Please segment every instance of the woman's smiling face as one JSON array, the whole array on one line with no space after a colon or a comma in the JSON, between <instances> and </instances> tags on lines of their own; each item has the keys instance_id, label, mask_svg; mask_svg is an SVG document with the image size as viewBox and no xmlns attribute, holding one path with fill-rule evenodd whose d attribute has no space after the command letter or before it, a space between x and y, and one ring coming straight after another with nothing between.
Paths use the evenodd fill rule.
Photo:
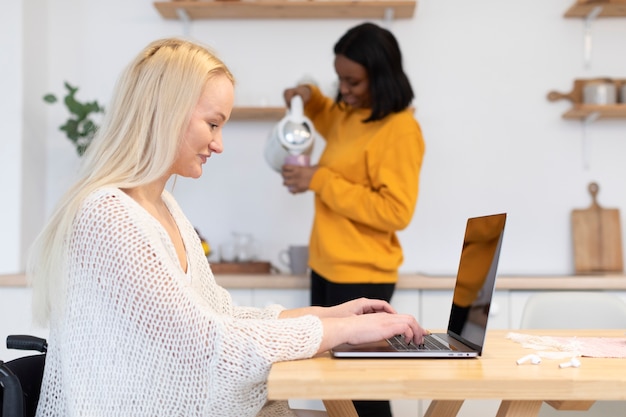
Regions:
<instances>
[{"instance_id":1,"label":"woman's smiling face","mask_svg":"<svg viewBox=\"0 0 626 417\"><path fill-rule=\"evenodd\" d=\"M222 128L230 116L234 101L234 86L226 75L216 75L207 81L205 88L193 111L186 131L179 148L177 157L172 168L172 173L186 177L197 178L202 175L202 166L213 153L219 153L223 152L222 133Z\"/></svg>"},{"instance_id":2,"label":"woman's smiling face","mask_svg":"<svg viewBox=\"0 0 626 417\"><path fill-rule=\"evenodd\" d=\"M350 106L354 108L371 108L371 103L369 81L368 74L365 67L356 62L351 60L343 55L337 54L335 57L334 66L339 79L339 89L343 101Z\"/></svg>"}]
</instances>

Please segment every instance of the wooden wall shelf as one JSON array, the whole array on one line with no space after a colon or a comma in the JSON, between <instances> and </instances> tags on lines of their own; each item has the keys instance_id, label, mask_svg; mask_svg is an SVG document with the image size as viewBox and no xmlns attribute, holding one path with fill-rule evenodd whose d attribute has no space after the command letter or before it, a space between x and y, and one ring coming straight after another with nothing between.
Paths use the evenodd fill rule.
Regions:
<instances>
[{"instance_id":1,"label":"wooden wall shelf","mask_svg":"<svg viewBox=\"0 0 626 417\"><path fill-rule=\"evenodd\" d=\"M237 120L272 120L277 121L286 115L286 107L234 107L231 113L230 121Z\"/></svg>"},{"instance_id":2,"label":"wooden wall shelf","mask_svg":"<svg viewBox=\"0 0 626 417\"><path fill-rule=\"evenodd\" d=\"M324 18L411 18L415 12L416 0L374 0L370 1L362 0L345 1L329 0L214 0L195 1L191 0L177 1L158 1L153 3L163 18L168 19L181 19L178 9L190 20L207 19L225 19L304 18L309 19Z\"/></svg>"},{"instance_id":3,"label":"wooden wall shelf","mask_svg":"<svg viewBox=\"0 0 626 417\"><path fill-rule=\"evenodd\" d=\"M571 18L585 18L590 15L593 10L597 7L601 7L601 10L597 17L626 17L626 0L604 0L606 1L591 0L583 1L579 0L565 12L565 17Z\"/></svg>"},{"instance_id":4,"label":"wooden wall shelf","mask_svg":"<svg viewBox=\"0 0 626 417\"><path fill-rule=\"evenodd\" d=\"M563 114L563 119L574 119L583 120L593 115L597 115L597 118L601 119L612 118L626 119L626 104L606 105L595 105L575 104L572 109Z\"/></svg>"},{"instance_id":5,"label":"wooden wall shelf","mask_svg":"<svg viewBox=\"0 0 626 417\"><path fill-rule=\"evenodd\" d=\"M333 18L378 18L387 20L413 17L418 0L256 0L171 0L153 2L155 7L163 18L182 21L185 25L185 32L188 32L188 24L190 20L213 19L293 19L297 18L308 19ZM273 121L280 120L286 113L285 107L234 107L229 120L264 120Z\"/></svg>"},{"instance_id":6,"label":"wooden wall shelf","mask_svg":"<svg viewBox=\"0 0 626 417\"><path fill-rule=\"evenodd\" d=\"M610 118L617 119L626 119L626 103L619 102L615 104L600 105L594 104L585 104L584 95L585 86L589 83L601 82L604 83L613 83L617 94L615 98L620 97L617 101L624 100L621 93L622 88L626 83L626 78L613 78L605 77L603 78L579 79L575 79L573 89L568 93L563 93L556 91L552 91L548 93L547 98L550 101L555 101L563 99L569 100L573 105L572 109L563 114L563 119L573 119L591 121L598 119L606 119Z\"/></svg>"}]
</instances>

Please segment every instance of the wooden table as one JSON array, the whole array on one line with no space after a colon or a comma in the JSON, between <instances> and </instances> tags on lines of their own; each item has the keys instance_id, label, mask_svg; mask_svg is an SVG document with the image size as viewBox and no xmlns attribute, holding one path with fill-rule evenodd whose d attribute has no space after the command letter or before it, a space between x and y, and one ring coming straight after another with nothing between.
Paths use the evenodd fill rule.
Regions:
<instances>
[{"instance_id":1,"label":"wooden table","mask_svg":"<svg viewBox=\"0 0 626 417\"><path fill-rule=\"evenodd\" d=\"M311 359L277 363L272 367L268 379L269 399L279 400L294 399L322 399L330 416L357 416L349 399L383 400L388 399L433 399L425 416L455 417L465 399L495 399L502 400L497 417L517 417L536 416L544 400L556 409L587 410L597 400L626 400L626 359L580 358L580 368L558 368L563 359L543 359L540 365L525 364L517 365L516 360L528 354L536 352L506 338L507 330L489 330L483 356L478 359L386 359L334 359L325 354ZM515 330L515 332L538 335L567 336L626 337L624 330L571 330L565 331Z\"/></svg>"}]
</instances>

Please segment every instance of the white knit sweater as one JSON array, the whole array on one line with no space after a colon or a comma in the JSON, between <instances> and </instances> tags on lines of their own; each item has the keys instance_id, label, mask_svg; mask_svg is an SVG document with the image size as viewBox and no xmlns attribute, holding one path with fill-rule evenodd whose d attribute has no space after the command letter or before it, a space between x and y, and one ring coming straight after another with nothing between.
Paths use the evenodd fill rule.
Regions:
<instances>
[{"instance_id":1,"label":"white knit sweater","mask_svg":"<svg viewBox=\"0 0 626 417\"><path fill-rule=\"evenodd\" d=\"M294 319L277 319L282 307L273 305L263 309L234 306L228 292L216 284L196 232L170 194L165 192L163 197L181 233L188 256L188 275L181 268L172 242L161 224L125 193L115 188L97 190L87 198L75 218L67 255L67 296L64 310L54 312L50 325L49 346L40 402L36 415L50 417L87 416L91 417L220 416L292 415L285 403L266 403L266 380L272 362L312 357L319 347L323 333L321 322L316 316L306 316Z\"/></svg>"}]
</instances>

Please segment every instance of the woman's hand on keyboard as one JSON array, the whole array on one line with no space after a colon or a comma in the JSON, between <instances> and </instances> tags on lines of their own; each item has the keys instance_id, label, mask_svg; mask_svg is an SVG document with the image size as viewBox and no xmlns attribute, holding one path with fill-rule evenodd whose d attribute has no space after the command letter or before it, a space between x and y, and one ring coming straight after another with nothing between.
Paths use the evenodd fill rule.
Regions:
<instances>
[{"instance_id":1,"label":"woman's hand on keyboard","mask_svg":"<svg viewBox=\"0 0 626 417\"><path fill-rule=\"evenodd\" d=\"M356 344L380 341L398 335L403 335L407 343L423 344L423 336L430 333L423 329L413 316L402 314L382 312L377 313L354 315L349 317L339 318L332 317L328 318L322 318L324 333L323 339L318 352L323 352L343 343Z\"/></svg>"},{"instance_id":2,"label":"woman's hand on keyboard","mask_svg":"<svg viewBox=\"0 0 626 417\"><path fill-rule=\"evenodd\" d=\"M280 318L287 318L300 317L306 315L314 315L320 318L340 318L372 313L385 312L395 314L396 311L390 304L383 300L363 298L353 300L331 307L324 307L314 306L291 309L283 310L279 315Z\"/></svg>"},{"instance_id":3,"label":"woman's hand on keyboard","mask_svg":"<svg viewBox=\"0 0 626 417\"><path fill-rule=\"evenodd\" d=\"M380 341L398 335L404 335L406 343L414 343L418 345L423 343L423 336L430 333L423 329L412 315L398 314L394 308L387 302L383 300L363 298L359 298L333 307L306 307L294 309L284 310L279 314L279 318L286 318L299 317L305 315L315 315L321 319L323 327L323 339L317 352L322 352L344 343L356 344Z\"/></svg>"},{"instance_id":4,"label":"woman's hand on keyboard","mask_svg":"<svg viewBox=\"0 0 626 417\"><path fill-rule=\"evenodd\" d=\"M346 317L358 315L383 312L395 314L396 310L386 301L377 299L360 298L343 303L336 306L330 307L327 309L325 317Z\"/></svg>"}]
</instances>

